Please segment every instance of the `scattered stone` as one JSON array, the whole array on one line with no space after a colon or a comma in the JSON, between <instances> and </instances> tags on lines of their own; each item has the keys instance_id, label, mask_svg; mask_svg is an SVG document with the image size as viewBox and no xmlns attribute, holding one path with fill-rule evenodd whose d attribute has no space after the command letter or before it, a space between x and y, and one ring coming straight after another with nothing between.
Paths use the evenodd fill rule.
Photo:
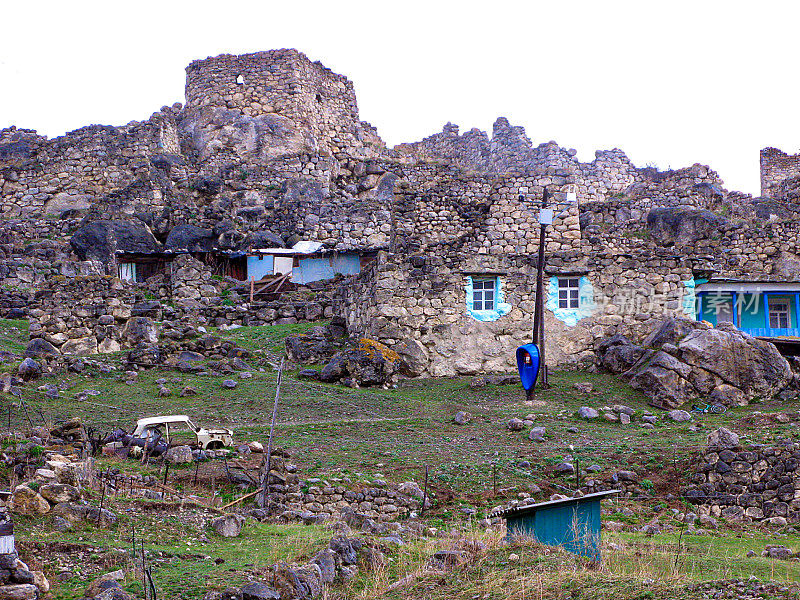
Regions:
<instances>
[{"instance_id":1,"label":"scattered stone","mask_svg":"<svg viewBox=\"0 0 800 600\"><path fill-rule=\"evenodd\" d=\"M229 389L233 389L237 387L237 383L235 380L227 379L222 382L222 386L225 388Z\"/></svg>"},{"instance_id":2,"label":"scattered stone","mask_svg":"<svg viewBox=\"0 0 800 600\"><path fill-rule=\"evenodd\" d=\"M792 550L784 546L776 545L768 545L762 553L762 557L763 556L770 558L781 560L788 560L792 558L793 554Z\"/></svg>"},{"instance_id":3,"label":"scattered stone","mask_svg":"<svg viewBox=\"0 0 800 600\"><path fill-rule=\"evenodd\" d=\"M572 474L576 471L573 465L567 462L562 462L555 465L554 470L555 475L567 475Z\"/></svg>"},{"instance_id":4,"label":"scattered stone","mask_svg":"<svg viewBox=\"0 0 800 600\"><path fill-rule=\"evenodd\" d=\"M535 427L530 430L529 439L534 442L545 442L544 438L546 431L546 427Z\"/></svg>"},{"instance_id":5,"label":"scattered stone","mask_svg":"<svg viewBox=\"0 0 800 600\"><path fill-rule=\"evenodd\" d=\"M508 430L515 432L524 430L524 423L521 419L517 418L513 418L508 421L507 426Z\"/></svg>"},{"instance_id":6,"label":"scattered stone","mask_svg":"<svg viewBox=\"0 0 800 600\"><path fill-rule=\"evenodd\" d=\"M243 516L236 514L228 514L212 519L211 524L212 528L220 535L227 538L234 537L238 537L241 533L245 520Z\"/></svg>"},{"instance_id":7,"label":"scattered stone","mask_svg":"<svg viewBox=\"0 0 800 600\"><path fill-rule=\"evenodd\" d=\"M471 421L471 415L464 411L460 411L455 414L454 418L454 422L460 425L465 425Z\"/></svg>"},{"instance_id":8,"label":"scattered stone","mask_svg":"<svg viewBox=\"0 0 800 600\"><path fill-rule=\"evenodd\" d=\"M582 393L589 394L593 392L594 388L593 384L586 382L578 382L573 384L573 388L578 391Z\"/></svg>"},{"instance_id":9,"label":"scattered stone","mask_svg":"<svg viewBox=\"0 0 800 600\"><path fill-rule=\"evenodd\" d=\"M578 417L589 420L590 419L594 419L599 417L599 413L596 409L589 407L581 407L578 412Z\"/></svg>"}]
</instances>

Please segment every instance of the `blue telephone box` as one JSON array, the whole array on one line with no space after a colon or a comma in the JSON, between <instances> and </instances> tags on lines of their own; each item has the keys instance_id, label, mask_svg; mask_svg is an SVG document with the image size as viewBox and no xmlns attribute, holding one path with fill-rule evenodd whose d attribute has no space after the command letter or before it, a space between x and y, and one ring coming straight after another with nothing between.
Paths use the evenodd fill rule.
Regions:
<instances>
[{"instance_id":1,"label":"blue telephone box","mask_svg":"<svg viewBox=\"0 0 800 600\"><path fill-rule=\"evenodd\" d=\"M537 378L540 364L540 356L537 344L526 344L516 349L516 357L518 369L523 388L527 391L532 389Z\"/></svg>"}]
</instances>

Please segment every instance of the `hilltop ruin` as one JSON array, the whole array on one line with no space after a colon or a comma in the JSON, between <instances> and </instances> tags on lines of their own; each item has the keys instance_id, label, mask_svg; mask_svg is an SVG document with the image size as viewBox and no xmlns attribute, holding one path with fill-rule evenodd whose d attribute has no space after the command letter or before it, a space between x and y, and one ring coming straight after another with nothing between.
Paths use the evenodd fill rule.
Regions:
<instances>
[{"instance_id":1,"label":"hilltop ruin","mask_svg":"<svg viewBox=\"0 0 800 600\"><path fill-rule=\"evenodd\" d=\"M589 164L553 141L535 145L523 129L500 117L490 135L474 129L462 134L452 123L426 139L388 149L373 126L360 120L353 83L295 50L275 50L239 56L225 55L192 62L186 69L186 104L163 107L146 120L119 127L91 125L52 140L16 126L0 130L0 304L3 316L29 317L32 337L53 356L108 352L142 344L142 336L131 333L130 319L145 316L168 322L143 340L155 347L181 339L182 326L280 323L342 316L351 335L376 339L401 355L407 374L441 376L512 370L514 348L530 339L539 230L538 207L545 186L559 203L574 198L556 217L547 238L546 326L552 363L594 363L597 341L618 333L640 340L657 319L676 314L707 321L728 320L749 333L767 338L797 336L800 316L800 260L797 191L800 187L800 158L768 147L761 154L762 198L727 190L715 171L702 164L665 172L634 166L621 149L599 151ZM262 301L248 296L247 280L269 281L280 275L314 294L275 294ZM750 317L739 304L761 304Z\"/></svg>"}]
</instances>

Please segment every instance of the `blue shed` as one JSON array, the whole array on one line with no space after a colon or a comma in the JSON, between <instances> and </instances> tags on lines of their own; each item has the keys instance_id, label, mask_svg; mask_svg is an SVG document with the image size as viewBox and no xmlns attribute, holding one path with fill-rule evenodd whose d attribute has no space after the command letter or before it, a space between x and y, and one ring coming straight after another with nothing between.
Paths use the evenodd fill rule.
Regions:
<instances>
[{"instance_id":1,"label":"blue shed","mask_svg":"<svg viewBox=\"0 0 800 600\"><path fill-rule=\"evenodd\" d=\"M618 493L618 489L584 495L579 498L569 498L540 503L533 505L508 509L496 514L505 518L507 525L507 540L516 535L531 536L541 544L552 546L560 546L573 553L598 561L601 557L601 517L600 508L601 500L609 495Z\"/></svg>"}]
</instances>

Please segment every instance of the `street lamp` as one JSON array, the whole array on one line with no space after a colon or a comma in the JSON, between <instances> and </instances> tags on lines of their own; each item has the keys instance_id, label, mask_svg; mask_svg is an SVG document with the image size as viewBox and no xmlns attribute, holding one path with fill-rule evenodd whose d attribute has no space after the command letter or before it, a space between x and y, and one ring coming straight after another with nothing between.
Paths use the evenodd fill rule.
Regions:
<instances>
[{"instance_id":1,"label":"street lamp","mask_svg":"<svg viewBox=\"0 0 800 600\"><path fill-rule=\"evenodd\" d=\"M538 218L540 224L539 247L537 266L537 274L536 291L532 337L532 344L538 347L539 355L539 368L542 373L542 387L548 386L547 369L545 359L545 338L543 312L544 308L544 285L543 280L545 253L546 229L548 225L552 225L555 218L559 218L568 212L571 207L577 203L577 195L571 185L566 193L563 201L550 202L550 194L546 185L543 190L542 200ZM532 397L536 383L535 378L532 385L527 391L528 400ZM519 199L521 203L525 201L525 196L520 194ZM554 215L554 209L562 208L560 212Z\"/></svg>"}]
</instances>

